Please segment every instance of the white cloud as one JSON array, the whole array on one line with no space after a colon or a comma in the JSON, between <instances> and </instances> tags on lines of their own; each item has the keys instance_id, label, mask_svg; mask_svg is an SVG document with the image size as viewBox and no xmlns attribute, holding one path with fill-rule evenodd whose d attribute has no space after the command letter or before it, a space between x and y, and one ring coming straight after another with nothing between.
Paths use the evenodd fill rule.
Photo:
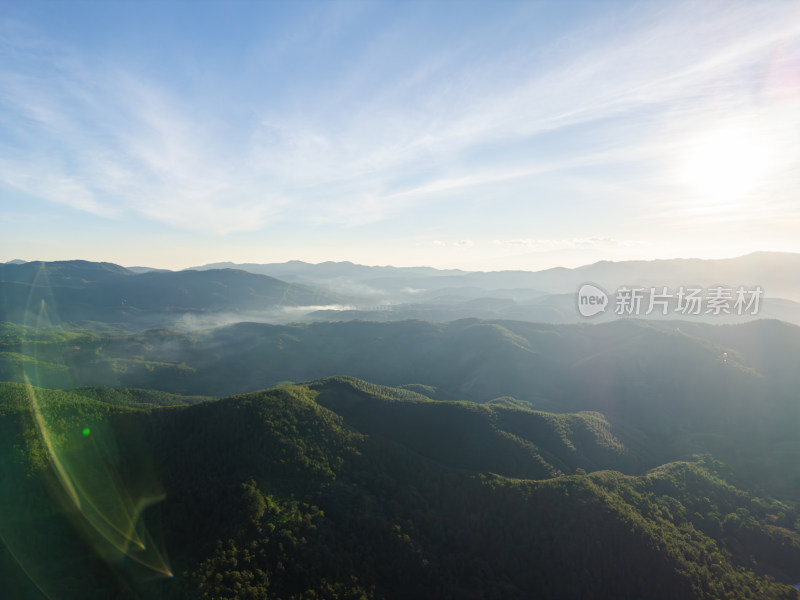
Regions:
<instances>
[{"instance_id":1,"label":"white cloud","mask_svg":"<svg viewBox=\"0 0 800 600\"><path fill-rule=\"evenodd\" d=\"M534 66L549 49L489 56L484 63L464 64L458 52L447 48L366 96L352 80L323 100L296 99L305 107L337 109L335 116L280 109L267 101L249 123L231 122L237 133L226 132L226 115L171 89L166 82L78 55L74 49L36 40L36 31L4 30L0 61L0 123L6 134L0 144L0 182L39 197L114 219L133 213L186 229L219 234L258 229L279 221L358 225L386 219L407 208L430 211L439 195L550 172L642 160L676 159L687 133L715 118L754 111L745 101L754 82L746 74L769 66L777 47L784 48L783 64L797 64L800 23L793 4L764 2L755 4L681 5L651 13L630 29L607 21L572 36L586 45L558 54L545 68ZM626 126L569 146L561 155L543 148L496 159L491 146L529 142L546 133L624 117ZM783 150L784 164L771 185L778 203L797 188L787 178L800 164L793 128L772 122L774 143ZM555 240L510 240L501 243L535 248L588 242ZM352 67L363 79L380 66L374 56ZM641 126L661 133L659 140L631 139L631 132ZM783 115L797 115L797 102L776 88L773 94L787 102ZM507 64L511 77L496 73L498 63ZM397 50L377 43L376 56ZM422 99L417 103L407 101L410 90ZM469 239L452 243L463 248L473 244Z\"/></svg>"}]
</instances>

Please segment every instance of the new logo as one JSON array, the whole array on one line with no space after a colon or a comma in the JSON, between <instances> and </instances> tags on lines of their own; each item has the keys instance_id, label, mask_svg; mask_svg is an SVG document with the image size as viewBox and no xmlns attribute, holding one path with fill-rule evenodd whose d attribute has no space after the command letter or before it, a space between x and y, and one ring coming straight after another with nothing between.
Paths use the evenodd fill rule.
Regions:
<instances>
[{"instance_id":1,"label":"new logo","mask_svg":"<svg viewBox=\"0 0 800 600\"><path fill-rule=\"evenodd\" d=\"M580 314L585 317L590 317L604 311L608 305L608 295L600 288L592 284L582 284L578 292L578 309Z\"/></svg>"}]
</instances>

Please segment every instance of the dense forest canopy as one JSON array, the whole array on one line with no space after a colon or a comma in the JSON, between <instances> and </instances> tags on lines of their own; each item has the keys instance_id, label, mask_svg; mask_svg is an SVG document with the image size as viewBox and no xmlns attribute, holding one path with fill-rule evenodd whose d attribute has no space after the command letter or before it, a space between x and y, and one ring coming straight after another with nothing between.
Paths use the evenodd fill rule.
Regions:
<instances>
[{"instance_id":1,"label":"dense forest canopy","mask_svg":"<svg viewBox=\"0 0 800 600\"><path fill-rule=\"evenodd\" d=\"M0 331L0 415L3 468L0 571L14 598L529 598L795 598L800 560L800 508L798 375L792 364L800 343L800 330L786 323L765 320L736 325L630 320L572 325L469 319L445 323L421 321L290 324L241 323L207 330L151 330L3 323Z\"/></svg>"}]
</instances>

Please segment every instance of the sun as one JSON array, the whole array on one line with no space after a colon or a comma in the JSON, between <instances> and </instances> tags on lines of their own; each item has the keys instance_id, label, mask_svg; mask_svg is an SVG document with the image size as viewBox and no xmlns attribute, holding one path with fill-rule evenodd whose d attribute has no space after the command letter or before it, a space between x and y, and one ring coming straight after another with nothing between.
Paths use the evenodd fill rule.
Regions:
<instances>
[{"instance_id":1,"label":"sun","mask_svg":"<svg viewBox=\"0 0 800 600\"><path fill-rule=\"evenodd\" d=\"M679 177L680 183L689 188L699 205L713 206L740 201L752 191L764 180L770 165L771 151L768 142L758 132L742 127L724 127L704 133L690 142Z\"/></svg>"}]
</instances>

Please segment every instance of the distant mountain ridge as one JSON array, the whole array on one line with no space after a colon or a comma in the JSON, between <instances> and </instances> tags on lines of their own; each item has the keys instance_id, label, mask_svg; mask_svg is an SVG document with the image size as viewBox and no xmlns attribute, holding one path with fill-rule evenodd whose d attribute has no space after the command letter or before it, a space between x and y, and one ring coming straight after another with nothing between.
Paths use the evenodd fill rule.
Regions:
<instances>
[{"instance_id":1,"label":"distant mountain ridge","mask_svg":"<svg viewBox=\"0 0 800 600\"><path fill-rule=\"evenodd\" d=\"M609 294L624 286L658 290L697 287L707 290L714 286L761 288L763 292L760 315L800 324L800 254L768 252L757 252L731 259L672 259L645 261L599 262L572 269L559 267L538 271L492 271L486 272L450 271L422 268L371 267L349 263L322 263L315 265L296 261L274 264L242 264L240 268L320 287L372 301L373 306L358 305L347 311L320 311L309 316L315 320L348 320L353 319L389 321L413 318L446 321L472 317L490 319L497 318L562 323L583 321L576 309L576 292L585 283L597 284ZM600 321L617 318L612 309L594 319ZM741 318L727 318L728 322L750 320L748 315ZM724 316L715 322L726 322Z\"/></svg>"},{"instance_id":2,"label":"distant mountain ridge","mask_svg":"<svg viewBox=\"0 0 800 600\"><path fill-rule=\"evenodd\" d=\"M455 275L469 272L458 269L450 269L442 270L431 267L422 266L418 267L373 266L357 264L349 261L327 261L315 264L297 260L280 263L241 263L226 262L214 263L190 268L185 270L201 270L227 268L239 269L254 273L291 278L300 277L309 275L317 277L341 277L345 276L359 279L394 275L433 276L444 274L450 274Z\"/></svg>"},{"instance_id":3,"label":"distant mountain ridge","mask_svg":"<svg viewBox=\"0 0 800 600\"><path fill-rule=\"evenodd\" d=\"M592 317L592 323L617 319L614 293L622 287L661 290L666 287L673 293L680 287L696 287L708 290L715 286L758 288L764 291L755 314L706 315L703 311L686 319L723 324L770 317L800 325L800 254L760 252L732 259L678 259L647 261L600 262L573 269L556 268L539 271L472 272L419 267L364 266L348 262L248 264L222 263L178 271L80 261L0 263L0 319L21 323L31 320L30 307L44 299L56 321L94 321L134 329L165 325L169 327L182 320L187 327L208 327L240 321L274 322L363 320L386 321L417 319L448 322L464 318L505 319L554 323L586 322L577 309L577 289L588 282L608 292L610 301L605 313ZM644 315L646 307L635 316L644 319L683 318L672 309L668 315Z\"/></svg>"},{"instance_id":4,"label":"distant mountain ridge","mask_svg":"<svg viewBox=\"0 0 800 600\"><path fill-rule=\"evenodd\" d=\"M574 292L579 285L591 281L611 287L634 284L648 286L708 285L724 283L732 284L761 285L774 296L800 301L800 279L794 275L800 271L800 253L756 252L743 256L725 259L680 259L636 260L615 262L603 261L575 268L558 267L536 271L507 270L490 271L441 270L428 267L383 267L359 265L348 262L327 262L316 264L293 261L284 263L254 264L217 263L191 268L191 270L203 270L211 268L235 268L290 280L297 278L308 280L342 279L396 291L400 285L412 288L421 287L428 291L459 287L476 287L486 290L534 289L549 294Z\"/></svg>"},{"instance_id":5,"label":"distant mountain ridge","mask_svg":"<svg viewBox=\"0 0 800 600\"><path fill-rule=\"evenodd\" d=\"M29 262L22 264L0 264L0 320L18 323L31 323L39 319L42 307L46 307L48 322L97 321L138 328L170 323L184 315L204 316L210 314L231 313L240 315L239 320L245 320L249 312L272 310L302 306L316 307L348 302L347 298L330 292L240 270L224 269L201 271L148 271L139 273L114 264L75 260L51 262Z\"/></svg>"}]
</instances>

